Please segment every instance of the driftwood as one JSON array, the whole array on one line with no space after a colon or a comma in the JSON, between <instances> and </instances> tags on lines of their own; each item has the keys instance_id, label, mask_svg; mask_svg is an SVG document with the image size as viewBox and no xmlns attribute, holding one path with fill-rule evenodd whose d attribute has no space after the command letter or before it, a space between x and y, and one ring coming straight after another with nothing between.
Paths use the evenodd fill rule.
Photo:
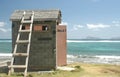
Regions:
<instances>
[{"instance_id":1,"label":"driftwood","mask_svg":"<svg viewBox=\"0 0 120 77\"><path fill-rule=\"evenodd\" d=\"M10 61L3 61L5 62L0 62L0 73L8 73L8 66L10 65Z\"/></svg>"}]
</instances>

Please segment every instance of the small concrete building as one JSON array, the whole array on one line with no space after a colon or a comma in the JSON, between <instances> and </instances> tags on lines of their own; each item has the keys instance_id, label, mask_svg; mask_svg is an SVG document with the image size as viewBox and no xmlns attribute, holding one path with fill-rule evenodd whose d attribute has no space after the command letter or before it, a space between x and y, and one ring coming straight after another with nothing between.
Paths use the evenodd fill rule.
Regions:
<instances>
[{"instance_id":1,"label":"small concrete building","mask_svg":"<svg viewBox=\"0 0 120 77\"><path fill-rule=\"evenodd\" d=\"M12 21L12 46L13 52L15 46L17 37L19 32L19 28L21 24L22 16L23 18L23 13L26 12L25 16L24 17L25 20L29 20L31 17L32 12L34 12L32 31L31 38L31 44L29 53L28 70L29 71L47 70L56 69L57 66L62 66L67 64L66 61L66 25L59 25L61 22L61 11L59 10L15 10L11 16L10 20ZM27 48L27 44L26 43L24 44L18 44L17 51L17 52L26 53ZM16 57L14 63L15 64L17 65L22 64L20 65L24 64L25 60L25 57ZM21 32L20 40L27 40L28 38L28 33L23 32L22 34ZM30 24L28 23L23 23L22 30L29 30L30 28Z\"/></svg>"}]
</instances>

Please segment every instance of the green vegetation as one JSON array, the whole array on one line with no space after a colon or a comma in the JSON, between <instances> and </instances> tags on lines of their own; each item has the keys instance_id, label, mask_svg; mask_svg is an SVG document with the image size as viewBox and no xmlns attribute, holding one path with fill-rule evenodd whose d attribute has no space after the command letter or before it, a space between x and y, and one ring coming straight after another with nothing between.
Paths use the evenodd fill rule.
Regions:
<instances>
[{"instance_id":1,"label":"green vegetation","mask_svg":"<svg viewBox=\"0 0 120 77\"><path fill-rule=\"evenodd\" d=\"M120 77L120 65L116 66L118 65L114 65L100 64L92 64L78 63L72 63L74 64L69 64L68 67L74 67L75 69L76 70L69 71L57 70L52 72L46 73L42 72L41 74L40 72L28 73L28 76L26 77ZM23 75L21 74L14 74L11 76L6 76L8 75L4 73L0 73L0 77L23 77Z\"/></svg>"}]
</instances>

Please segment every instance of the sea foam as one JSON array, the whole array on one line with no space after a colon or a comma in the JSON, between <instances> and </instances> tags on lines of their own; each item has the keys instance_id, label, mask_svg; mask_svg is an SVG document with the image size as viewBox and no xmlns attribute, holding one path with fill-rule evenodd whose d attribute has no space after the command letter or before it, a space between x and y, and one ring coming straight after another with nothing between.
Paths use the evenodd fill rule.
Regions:
<instances>
[{"instance_id":1,"label":"sea foam","mask_svg":"<svg viewBox=\"0 0 120 77\"><path fill-rule=\"evenodd\" d=\"M98 55L94 56L88 55L67 55L68 62L80 62L91 63L95 63L108 64L113 64L120 65L120 56L115 56L101 55L96 56Z\"/></svg>"},{"instance_id":2,"label":"sea foam","mask_svg":"<svg viewBox=\"0 0 120 77\"><path fill-rule=\"evenodd\" d=\"M12 53L0 53L0 58L1 56L4 57L12 57Z\"/></svg>"},{"instance_id":3,"label":"sea foam","mask_svg":"<svg viewBox=\"0 0 120 77\"><path fill-rule=\"evenodd\" d=\"M94 56L99 58L102 59L120 59L120 56L106 56L102 55L104 56Z\"/></svg>"}]
</instances>

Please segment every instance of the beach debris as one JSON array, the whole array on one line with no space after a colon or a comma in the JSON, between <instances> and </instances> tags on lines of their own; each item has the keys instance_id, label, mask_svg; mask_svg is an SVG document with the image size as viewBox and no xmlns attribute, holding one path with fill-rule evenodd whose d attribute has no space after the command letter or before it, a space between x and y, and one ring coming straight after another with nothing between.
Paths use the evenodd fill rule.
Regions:
<instances>
[{"instance_id":1,"label":"beach debris","mask_svg":"<svg viewBox=\"0 0 120 77\"><path fill-rule=\"evenodd\" d=\"M64 66L62 67L57 67L58 70L70 71L76 70L75 69L75 68Z\"/></svg>"}]
</instances>

